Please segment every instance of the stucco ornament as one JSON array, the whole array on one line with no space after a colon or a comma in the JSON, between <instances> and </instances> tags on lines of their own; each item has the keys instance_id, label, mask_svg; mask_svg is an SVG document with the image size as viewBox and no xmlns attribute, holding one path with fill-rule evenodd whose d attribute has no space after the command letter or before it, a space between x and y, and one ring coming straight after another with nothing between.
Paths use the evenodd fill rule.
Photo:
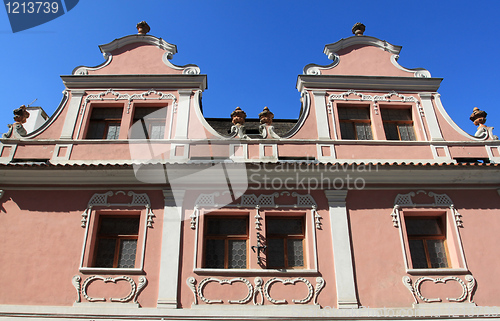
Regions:
<instances>
[{"instance_id":1,"label":"stucco ornament","mask_svg":"<svg viewBox=\"0 0 500 321\"><path fill-rule=\"evenodd\" d=\"M233 137L244 138L249 138L246 134L245 126L244 125L247 114L239 107L235 107L237 108L231 113L231 117L233 125L231 128L231 134Z\"/></svg>"},{"instance_id":2,"label":"stucco ornament","mask_svg":"<svg viewBox=\"0 0 500 321\"><path fill-rule=\"evenodd\" d=\"M489 127L485 126L486 118L487 114L486 112L481 110L477 107L474 107L473 112L470 117L470 120L475 124L473 125L478 126L477 130L474 136L477 137L481 138L486 137L491 134L492 138L492 139L497 140L498 136L492 135L492 127Z\"/></svg>"},{"instance_id":3,"label":"stucco ornament","mask_svg":"<svg viewBox=\"0 0 500 321\"><path fill-rule=\"evenodd\" d=\"M138 31L138 34L143 35L147 34L150 30L150 26L144 21L140 21L142 22L137 23L136 27Z\"/></svg>"},{"instance_id":4,"label":"stucco ornament","mask_svg":"<svg viewBox=\"0 0 500 321\"><path fill-rule=\"evenodd\" d=\"M27 106L23 105L13 111L14 115L14 119L15 123L14 124L10 124L8 125L9 129L10 130L1 137L6 138L20 138L26 136L27 136L27 132L25 128L23 126L24 122L25 124L28 117L29 119L30 113L26 110Z\"/></svg>"},{"instance_id":5,"label":"stucco ornament","mask_svg":"<svg viewBox=\"0 0 500 321\"><path fill-rule=\"evenodd\" d=\"M274 128L274 126L272 126L272 122L274 117L274 114L270 111L268 107L264 107L263 112L259 113L259 117L261 125L259 127L259 131L262 137L265 138L272 138L276 139L281 138L275 133Z\"/></svg>"},{"instance_id":6,"label":"stucco ornament","mask_svg":"<svg viewBox=\"0 0 500 321\"><path fill-rule=\"evenodd\" d=\"M356 35L357 36L362 36L365 30L365 25L359 22L357 22L352 28L352 33Z\"/></svg>"}]
</instances>

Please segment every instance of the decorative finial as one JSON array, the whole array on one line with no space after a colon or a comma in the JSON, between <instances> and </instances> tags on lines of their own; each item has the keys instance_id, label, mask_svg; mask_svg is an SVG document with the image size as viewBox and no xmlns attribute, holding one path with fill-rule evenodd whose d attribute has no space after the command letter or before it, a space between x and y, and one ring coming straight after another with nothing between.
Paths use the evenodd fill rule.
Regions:
<instances>
[{"instance_id":1,"label":"decorative finial","mask_svg":"<svg viewBox=\"0 0 500 321\"><path fill-rule=\"evenodd\" d=\"M470 117L470 120L473 121L474 125L481 127L485 127L486 118L487 114L485 111L481 111L478 107L474 107L473 112Z\"/></svg>"},{"instance_id":2,"label":"decorative finial","mask_svg":"<svg viewBox=\"0 0 500 321\"><path fill-rule=\"evenodd\" d=\"M146 35L150 30L150 28L148 24L144 21L140 21L142 22L137 23L136 27L138 31L138 34L142 35Z\"/></svg>"},{"instance_id":3,"label":"decorative finial","mask_svg":"<svg viewBox=\"0 0 500 321\"><path fill-rule=\"evenodd\" d=\"M235 107L237 108L231 113L232 123L236 125L238 124L243 125L245 122L246 116L247 116L245 112L239 107Z\"/></svg>"},{"instance_id":4,"label":"decorative finial","mask_svg":"<svg viewBox=\"0 0 500 321\"><path fill-rule=\"evenodd\" d=\"M271 125L272 121L273 121L274 115L269 109L266 105L261 113L259 113L259 115L260 123L263 124Z\"/></svg>"},{"instance_id":5,"label":"decorative finial","mask_svg":"<svg viewBox=\"0 0 500 321\"><path fill-rule=\"evenodd\" d=\"M27 132L23 125L29 117L30 115L25 105L23 105L13 111L14 115L14 119L15 123L14 124L10 124L8 125L9 129L10 130L6 133L2 135L2 138L19 138L23 137L27 135Z\"/></svg>"},{"instance_id":6,"label":"decorative finial","mask_svg":"<svg viewBox=\"0 0 500 321\"><path fill-rule=\"evenodd\" d=\"M27 110L27 106L23 105L13 111L14 115L14 121L17 123L22 124L26 123L27 118L29 118L30 114Z\"/></svg>"},{"instance_id":7,"label":"decorative finial","mask_svg":"<svg viewBox=\"0 0 500 321\"><path fill-rule=\"evenodd\" d=\"M365 25L359 22L357 22L352 28L352 33L356 35L357 36L362 36L365 30Z\"/></svg>"}]
</instances>

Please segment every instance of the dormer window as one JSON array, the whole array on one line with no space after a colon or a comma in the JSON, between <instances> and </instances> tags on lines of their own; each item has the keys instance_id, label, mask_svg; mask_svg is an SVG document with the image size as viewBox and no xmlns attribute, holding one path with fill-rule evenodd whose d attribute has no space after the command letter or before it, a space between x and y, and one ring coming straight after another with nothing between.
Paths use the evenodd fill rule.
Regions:
<instances>
[{"instance_id":1,"label":"dormer window","mask_svg":"<svg viewBox=\"0 0 500 321\"><path fill-rule=\"evenodd\" d=\"M386 108L381 110L381 114L386 138L388 140L415 141L416 140L413 125L412 117L410 109L392 109Z\"/></svg>"},{"instance_id":2,"label":"dormer window","mask_svg":"<svg viewBox=\"0 0 500 321\"><path fill-rule=\"evenodd\" d=\"M118 139L120 131L121 120L123 111L123 107L100 107L96 108L93 108L90 119L86 137L88 139L104 139L109 140Z\"/></svg>"},{"instance_id":3,"label":"dormer window","mask_svg":"<svg viewBox=\"0 0 500 321\"><path fill-rule=\"evenodd\" d=\"M368 107L338 107L338 113L340 125L341 137L342 139L361 140L372 140L373 138L371 126L370 113Z\"/></svg>"}]
</instances>

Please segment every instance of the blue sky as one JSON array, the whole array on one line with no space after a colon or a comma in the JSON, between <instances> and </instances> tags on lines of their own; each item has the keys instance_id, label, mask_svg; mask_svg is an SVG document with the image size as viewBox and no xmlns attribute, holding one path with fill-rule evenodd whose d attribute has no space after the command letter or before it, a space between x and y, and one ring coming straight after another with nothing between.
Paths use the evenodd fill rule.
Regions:
<instances>
[{"instance_id":1,"label":"blue sky","mask_svg":"<svg viewBox=\"0 0 500 321\"><path fill-rule=\"evenodd\" d=\"M339 1L235 0L231 1L157 0L138 1L120 0L81 0L75 8L59 18L34 28L16 33L12 33L5 10L0 10L1 67L0 106L0 132L7 132L7 124L12 122L12 110L37 98L35 105L42 106L50 116L55 110L65 90L59 75L69 75L78 65L95 66L105 61L97 46L136 32L135 24L145 19L151 27L151 34L177 45L178 52L171 61L179 66L190 63L200 66L202 74L208 74L208 88L203 95L203 106L206 117L227 117L238 105L254 118L267 105L277 118L297 118L300 110L300 96L295 87L297 76L308 63L324 65L331 63L323 53L323 46L351 36L351 27L358 21L366 25L365 35L373 36L403 47L398 63L407 68L422 67L430 71L433 77L444 78L439 91L444 107L457 124L472 135L476 129L468 118L475 106L488 112L487 125L497 127L494 133L500 136L500 111L495 100L499 86L500 65L498 58L500 43L497 38L500 25L500 1Z\"/></svg>"}]
</instances>

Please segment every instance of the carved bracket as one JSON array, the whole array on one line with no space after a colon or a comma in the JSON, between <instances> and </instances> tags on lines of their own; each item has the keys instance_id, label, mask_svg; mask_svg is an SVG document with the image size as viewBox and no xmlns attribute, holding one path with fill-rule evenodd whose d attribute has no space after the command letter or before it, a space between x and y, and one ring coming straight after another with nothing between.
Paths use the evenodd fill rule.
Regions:
<instances>
[{"instance_id":1,"label":"carved bracket","mask_svg":"<svg viewBox=\"0 0 500 321\"><path fill-rule=\"evenodd\" d=\"M81 302L81 296L83 296L87 301L92 302L103 302L107 300L104 298L98 298L90 297L87 292L89 285L95 281L103 281L105 284L110 282L115 283L121 280L127 281L130 285L130 291L126 297L120 298L109 298L109 301L123 303L131 301L136 304L138 296L143 289L147 284L147 280L145 276L141 276L138 278L139 284L138 282L137 286L133 279L127 276L119 276L114 278L110 277L106 277L95 275L86 278L82 285L80 283L82 279L79 275L75 275L72 279L72 283L75 288L77 292L77 298L76 302Z\"/></svg>"},{"instance_id":2,"label":"carved bracket","mask_svg":"<svg viewBox=\"0 0 500 321\"><path fill-rule=\"evenodd\" d=\"M261 277L256 277L254 280L254 288L247 279L239 277L230 280L226 279L220 279L209 277L200 281L198 287L196 285L196 280L193 276L186 280L187 285L193 293L194 299L193 305L198 305L198 297L207 304L219 303L223 303L223 299L209 299L205 297L204 292L205 285L210 282L217 282L221 285L226 284L230 285L236 282L242 282L247 286L248 292L246 296L239 300L228 300L227 302L231 304L245 304L252 300L254 305L264 305L264 297L273 304L287 304L287 300L277 300L271 297L270 293L270 289L273 283L280 282L285 285L290 284L294 285L298 282L302 282L307 286L308 290L307 296L302 299L292 299L292 302L296 304L306 304L313 299L313 304L318 306L318 297L321 291L325 286L325 280L321 277L316 277L316 285L314 289L312 285L307 279L300 277L284 280L276 277L268 279L265 283ZM260 301L259 303L258 296L260 293Z\"/></svg>"},{"instance_id":3,"label":"carved bracket","mask_svg":"<svg viewBox=\"0 0 500 321\"><path fill-rule=\"evenodd\" d=\"M429 281L435 283L446 283L449 281L454 281L458 283L462 288L462 295L456 298L445 298L449 302L463 302L467 299L469 303L473 303L472 297L476 284L476 282L473 276L469 274L465 276L466 283L461 279L455 276L450 276L441 278L421 277L416 280L413 285L411 278L408 276L404 276L402 280L403 284L405 285L412 295L414 299L416 304L420 304L418 299L425 303L429 303L442 302L442 298L428 298L423 296L420 289L423 282Z\"/></svg>"}]
</instances>

